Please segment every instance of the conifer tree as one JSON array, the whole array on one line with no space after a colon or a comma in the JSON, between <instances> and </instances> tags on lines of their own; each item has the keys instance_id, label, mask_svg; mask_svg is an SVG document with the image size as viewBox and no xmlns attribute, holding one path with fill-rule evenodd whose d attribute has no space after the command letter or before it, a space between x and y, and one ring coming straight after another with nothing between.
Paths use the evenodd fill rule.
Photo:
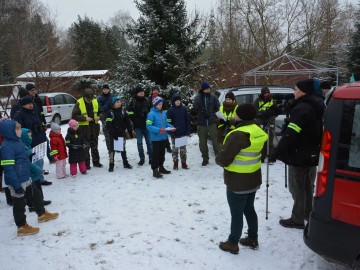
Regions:
<instances>
[{"instance_id":1,"label":"conifer tree","mask_svg":"<svg viewBox=\"0 0 360 270\"><path fill-rule=\"evenodd\" d=\"M360 9L356 11L355 27L354 32L353 32L349 47L348 58L348 68L350 72L350 73L354 74L356 80L360 80Z\"/></svg>"}]
</instances>

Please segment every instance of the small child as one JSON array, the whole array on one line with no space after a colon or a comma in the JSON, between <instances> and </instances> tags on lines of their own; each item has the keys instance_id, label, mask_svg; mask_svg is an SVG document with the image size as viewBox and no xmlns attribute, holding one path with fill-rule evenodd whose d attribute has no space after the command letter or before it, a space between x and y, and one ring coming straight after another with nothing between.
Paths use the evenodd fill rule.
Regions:
<instances>
[{"instance_id":1,"label":"small child","mask_svg":"<svg viewBox=\"0 0 360 270\"><path fill-rule=\"evenodd\" d=\"M38 222L40 223L54 219L55 219L60 215L57 213L50 213L45 210L40 192L30 178L30 161L24 145L20 140L22 132L20 124L12 120L8 120L0 122L0 133L5 137L0 151L1 159L1 164L3 167L4 172L5 184L9 187L12 198L13 206L13 214L16 226L17 226L17 235L20 236L35 234L39 232L39 228L28 225L26 221L25 209L26 201L31 201L34 208L38 216Z\"/></svg>"},{"instance_id":2,"label":"small child","mask_svg":"<svg viewBox=\"0 0 360 270\"><path fill-rule=\"evenodd\" d=\"M171 124L167 123L167 118L166 113L162 110L163 100L160 96L155 96L152 100L153 106L147 116L146 126L149 131L153 149L152 154L152 160L151 167L153 171L153 177L157 178L161 178L164 176L161 174L170 174L171 172L165 169L163 165L165 160L165 152L166 146L168 139L168 135L165 129L171 127L173 132L176 130Z\"/></svg>"},{"instance_id":3,"label":"small child","mask_svg":"<svg viewBox=\"0 0 360 270\"><path fill-rule=\"evenodd\" d=\"M83 136L78 129L79 125L77 121L72 118L69 122L69 126L66 137L65 136L66 145L69 149L69 155L70 171L71 177L75 177L77 173L77 166L79 166L79 169L82 174L85 175L87 174L86 163L85 164L86 158L86 151L87 147L84 143L85 141Z\"/></svg>"},{"instance_id":4,"label":"small child","mask_svg":"<svg viewBox=\"0 0 360 270\"><path fill-rule=\"evenodd\" d=\"M25 147L28 156L30 161L30 176L35 186L39 189L41 196L42 197L44 206L48 205L52 202L49 200L44 200L44 197L42 187L40 180L40 175L44 173L42 169L35 163L32 163L31 160L33 155L31 146L32 140L32 131L28 129L24 128L21 128L22 132L20 140L21 140ZM30 201L26 201L29 208L29 211L32 212L35 210Z\"/></svg>"},{"instance_id":5,"label":"small child","mask_svg":"<svg viewBox=\"0 0 360 270\"><path fill-rule=\"evenodd\" d=\"M108 111L105 114L106 123L106 127L109 132L110 137L109 148L109 172L113 172L114 168L114 158L115 154L114 147L114 140L118 140L119 137L123 137L124 141L123 146L123 151L121 151L121 155L123 162L123 166L128 169L132 169L132 166L128 163L126 150L125 148L126 142L125 135L125 131L127 130L131 139L133 135L131 123L127 113L122 107L122 103L119 96L114 96L116 97L112 97L112 108Z\"/></svg>"},{"instance_id":6,"label":"small child","mask_svg":"<svg viewBox=\"0 0 360 270\"><path fill-rule=\"evenodd\" d=\"M66 174L66 158L68 157L66 149L65 141L61 133L61 127L57 124L53 122L51 124L51 130L49 135L50 139L50 144L51 150L50 154L54 159L56 162L56 171L57 179L63 179L68 177L69 175Z\"/></svg>"},{"instance_id":7,"label":"small child","mask_svg":"<svg viewBox=\"0 0 360 270\"><path fill-rule=\"evenodd\" d=\"M172 106L167 112L167 118L169 123L176 127L176 131L170 134L172 142L172 156L174 165L173 166L173 170L178 170L178 164L179 158L178 160L179 148L180 152L181 165L183 169L189 169L186 161L187 159L187 152L186 145L179 147L175 147L175 139L189 135L191 132L191 124L189 115L185 106L181 102L181 98L179 94L175 93L172 97Z\"/></svg>"}]
</instances>

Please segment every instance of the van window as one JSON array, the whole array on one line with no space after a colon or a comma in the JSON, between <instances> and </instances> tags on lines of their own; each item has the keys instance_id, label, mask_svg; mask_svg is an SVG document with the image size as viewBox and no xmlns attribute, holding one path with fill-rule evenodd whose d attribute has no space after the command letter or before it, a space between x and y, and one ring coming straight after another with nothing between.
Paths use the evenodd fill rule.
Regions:
<instances>
[{"instance_id":1,"label":"van window","mask_svg":"<svg viewBox=\"0 0 360 270\"><path fill-rule=\"evenodd\" d=\"M56 95L54 98L55 105L60 105L64 104L64 102L63 95Z\"/></svg>"},{"instance_id":2,"label":"van window","mask_svg":"<svg viewBox=\"0 0 360 270\"><path fill-rule=\"evenodd\" d=\"M355 172L360 172L360 158L359 160L360 152L360 100L347 100L343 102L342 118L338 148L338 154L336 162L336 169L337 169Z\"/></svg>"},{"instance_id":3,"label":"van window","mask_svg":"<svg viewBox=\"0 0 360 270\"><path fill-rule=\"evenodd\" d=\"M250 94L246 94L244 95L238 95L234 98L236 98L237 105L238 103L239 105L245 103L252 103L251 96Z\"/></svg>"},{"instance_id":4,"label":"van window","mask_svg":"<svg viewBox=\"0 0 360 270\"><path fill-rule=\"evenodd\" d=\"M68 95L64 95L65 101L66 99L66 104L76 104L76 98L75 100L72 96Z\"/></svg>"}]
</instances>

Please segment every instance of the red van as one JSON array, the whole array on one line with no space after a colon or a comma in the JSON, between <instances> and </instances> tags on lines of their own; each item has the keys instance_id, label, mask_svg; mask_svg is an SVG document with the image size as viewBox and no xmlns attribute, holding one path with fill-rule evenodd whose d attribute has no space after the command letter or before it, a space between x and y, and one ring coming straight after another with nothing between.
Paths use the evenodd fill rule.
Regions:
<instances>
[{"instance_id":1,"label":"red van","mask_svg":"<svg viewBox=\"0 0 360 270\"><path fill-rule=\"evenodd\" d=\"M309 221L304 230L304 243L312 250L327 260L346 264L360 270L360 81L341 86L334 91L325 113L324 120L324 130L313 205L313 210L310 215Z\"/></svg>"}]
</instances>

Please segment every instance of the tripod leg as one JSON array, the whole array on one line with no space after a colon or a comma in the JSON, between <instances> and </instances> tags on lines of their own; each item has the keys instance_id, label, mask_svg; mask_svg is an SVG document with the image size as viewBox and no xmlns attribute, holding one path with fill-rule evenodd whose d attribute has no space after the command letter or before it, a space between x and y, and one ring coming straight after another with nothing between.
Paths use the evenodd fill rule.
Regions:
<instances>
[{"instance_id":1,"label":"tripod leg","mask_svg":"<svg viewBox=\"0 0 360 270\"><path fill-rule=\"evenodd\" d=\"M267 170L266 187L266 219L268 219L268 197L269 181L269 151L270 147L269 143L270 144L269 140L268 138L267 144ZM268 135L268 137L269 139L270 129L270 128L269 127L267 131Z\"/></svg>"},{"instance_id":2,"label":"tripod leg","mask_svg":"<svg viewBox=\"0 0 360 270\"><path fill-rule=\"evenodd\" d=\"M287 180L288 174L287 170L287 166L285 163L285 188L287 188Z\"/></svg>"}]
</instances>

